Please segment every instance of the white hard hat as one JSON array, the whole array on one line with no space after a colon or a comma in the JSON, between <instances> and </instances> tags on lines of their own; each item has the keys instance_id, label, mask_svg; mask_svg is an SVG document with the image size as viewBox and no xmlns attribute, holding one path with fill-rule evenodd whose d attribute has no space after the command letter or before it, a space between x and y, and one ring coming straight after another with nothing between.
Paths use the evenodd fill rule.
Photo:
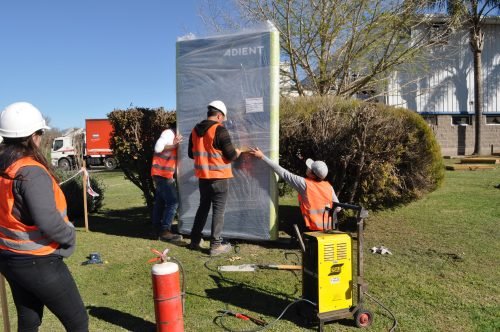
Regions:
<instances>
[{"instance_id":1,"label":"white hard hat","mask_svg":"<svg viewBox=\"0 0 500 332\"><path fill-rule=\"evenodd\" d=\"M327 176L328 172L328 168L326 164L322 161L313 161L312 159L308 159L307 158L306 163L307 168L311 170L319 179L323 180Z\"/></svg>"},{"instance_id":2,"label":"white hard hat","mask_svg":"<svg viewBox=\"0 0 500 332\"><path fill-rule=\"evenodd\" d=\"M218 110L223 113L226 118L227 114L227 110L225 105L222 101L218 100L214 100L216 101L212 101L208 106L208 107L212 107Z\"/></svg>"},{"instance_id":3,"label":"white hard hat","mask_svg":"<svg viewBox=\"0 0 500 332\"><path fill-rule=\"evenodd\" d=\"M0 136L12 138L22 137L26 137L41 129L51 129L47 125L41 113L36 107L29 103L25 102L16 102L6 107L0 114Z\"/></svg>"}]
</instances>

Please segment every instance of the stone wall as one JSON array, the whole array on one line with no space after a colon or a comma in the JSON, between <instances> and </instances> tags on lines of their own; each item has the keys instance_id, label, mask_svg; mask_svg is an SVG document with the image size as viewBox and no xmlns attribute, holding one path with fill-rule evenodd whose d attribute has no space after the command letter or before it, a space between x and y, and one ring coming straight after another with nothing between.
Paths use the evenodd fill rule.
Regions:
<instances>
[{"instance_id":1,"label":"stone wall","mask_svg":"<svg viewBox=\"0 0 500 332\"><path fill-rule=\"evenodd\" d=\"M452 125L452 115L439 115L433 120L437 120L437 124L431 120L427 119L436 136L437 140L441 147L441 151L443 156L469 155L473 153L475 141L475 120L473 115L471 125ZM493 152L498 153L500 152L500 124L485 124L485 118L483 115L483 122L481 139L482 153L484 155L490 155L493 144Z\"/></svg>"}]
</instances>

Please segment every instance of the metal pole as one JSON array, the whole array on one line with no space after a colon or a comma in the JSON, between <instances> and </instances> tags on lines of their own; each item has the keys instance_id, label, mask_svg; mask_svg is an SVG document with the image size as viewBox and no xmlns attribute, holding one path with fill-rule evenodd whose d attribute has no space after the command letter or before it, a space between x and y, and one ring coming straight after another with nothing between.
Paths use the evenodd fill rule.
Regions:
<instances>
[{"instance_id":1,"label":"metal pole","mask_svg":"<svg viewBox=\"0 0 500 332\"><path fill-rule=\"evenodd\" d=\"M358 274L357 278L358 296L358 305L362 304L364 300L364 293L366 290L366 285L364 279L364 255L363 251L364 245L364 220L368 215L368 211L362 208L358 213L357 228L358 241L357 242L357 252L358 256L357 265Z\"/></svg>"},{"instance_id":2,"label":"metal pole","mask_svg":"<svg viewBox=\"0 0 500 332\"><path fill-rule=\"evenodd\" d=\"M82 184L83 190L83 201L84 205L83 208L85 225L85 229L88 233L89 230L88 225L87 203L87 175L86 171L84 171L83 174L83 186ZM83 166L84 170L86 170L86 162L87 161L83 160Z\"/></svg>"}]
</instances>

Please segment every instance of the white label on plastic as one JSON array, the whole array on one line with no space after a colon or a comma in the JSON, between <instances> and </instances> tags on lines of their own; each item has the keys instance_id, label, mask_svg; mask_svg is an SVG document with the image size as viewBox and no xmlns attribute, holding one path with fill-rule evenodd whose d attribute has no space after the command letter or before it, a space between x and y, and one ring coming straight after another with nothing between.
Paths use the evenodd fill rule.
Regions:
<instances>
[{"instance_id":1,"label":"white label on plastic","mask_svg":"<svg viewBox=\"0 0 500 332\"><path fill-rule=\"evenodd\" d=\"M340 282L340 278L338 277L332 277L334 278L330 278L330 284L336 284Z\"/></svg>"},{"instance_id":2,"label":"white label on plastic","mask_svg":"<svg viewBox=\"0 0 500 332\"><path fill-rule=\"evenodd\" d=\"M262 97L258 97L256 98L246 98L245 103L246 101L246 113L253 113L260 112L264 112L263 102L263 98Z\"/></svg>"}]
</instances>

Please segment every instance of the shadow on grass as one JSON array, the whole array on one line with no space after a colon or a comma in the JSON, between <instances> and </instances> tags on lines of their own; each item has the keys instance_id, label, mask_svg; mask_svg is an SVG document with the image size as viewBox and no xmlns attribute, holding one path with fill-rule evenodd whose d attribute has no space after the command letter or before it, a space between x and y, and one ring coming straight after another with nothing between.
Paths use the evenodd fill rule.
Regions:
<instances>
[{"instance_id":1,"label":"shadow on grass","mask_svg":"<svg viewBox=\"0 0 500 332\"><path fill-rule=\"evenodd\" d=\"M111 235L150 239L151 237L151 223L147 207L136 207L119 210L106 210L100 213L89 215L88 219L89 229L90 231L103 233ZM80 227L84 227L84 220L79 220L75 222L75 226Z\"/></svg>"},{"instance_id":2,"label":"shadow on grass","mask_svg":"<svg viewBox=\"0 0 500 332\"><path fill-rule=\"evenodd\" d=\"M148 210L146 206L142 207L127 208L119 210L105 210L99 213L89 215L88 220L90 231L113 235L147 239L151 239L151 222ZM293 228L293 224L303 225L303 221L299 207L290 205L279 205L279 213L278 228L280 232L286 236L286 237L276 241L259 241L235 239L230 241L237 243L252 243L260 245L267 248L274 248L295 249L299 248L296 239L296 234ZM84 220L76 220L75 226L80 227L84 227Z\"/></svg>"},{"instance_id":3,"label":"shadow on grass","mask_svg":"<svg viewBox=\"0 0 500 332\"><path fill-rule=\"evenodd\" d=\"M291 304L294 300L278 297L277 294L270 293L262 289L252 287L247 284L238 283L222 277L211 275L218 287L218 288L205 290L208 297L240 308L244 308L249 311L272 317L279 317L285 308ZM301 310L303 307L298 304L290 306L280 319L285 319L303 328L308 328L312 326L312 322L307 317L303 316ZM281 295L287 297L286 293ZM272 323L270 320L268 324Z\"/></svg>"},{"instance_id":4,"label":"shadow on grass","mask_svg":"<svg viewBox=\"0 0 500 332\"><path fill-rule=\"evenodd\" d=\"M94 214L90 214L88 217L89 230L93 232L98 232L111 235L150 239L151 237L151 222L148 210L146 206L142 207L127 208L118 210L107 210ZM279 230L291 236L295 234L292 227L293 222L301 221L301 216L300 209L296 206L289 206L285 205L279 207ZM84 220L75 220L75 226L80 227L84 227ZM269 243L266 245L274 246L279 245L279 243ZM265 246L266 242L260 242L256 242ZM243 240L239 242L247 242Z\"/></svg>"},{"instance_id":5,"label":"shadow on grass","mask_svg":"<svg viewBox=\"0 0 500 332\"><path fill-rule=\"evenodd\" d=\"M319 325L319 321L316 316L317 313L315 308L311 303L297 299L287 299L282 297L291 297L289 294L273 294L265 290L252 287L247 284L238 283L223 277L211 275L213 279L218 286L216 289L207 289L205 294L209 297L246 310L270 317L274 317L273 321L267 321L268 324L280 324L276 320L279 316L281 321L286 319L302 329L313 329ZM348 327L356 327L354 319L337 319L339 320L325 322L325 326L332 324L337 324ZM226 316L221 315L218 320L213 321L224 329L224 323L219 319ZM224 283L229 286L223 286Z\"/></svg>"},{"instance_id":6,"label":"shadow on grass","mask_svg":"<svg viewBox=\"0 0 500 332\"><path fill-rule=\"evenodd\" d=\"M292 237L296 236L293 228L293 224L302 225L303 223L302 215L299 206L285 205L279 205L278 214L278 226L279 230L287 234Z\"/></svg>"},{"instance_id":7,"label":"shadow on grass","mask_svg":"<svg viewBox=\"0 0 500 332\"><path fill-rule=\"evenodd\" d=\"M145 320L139 317L113 309L105 307L87 306L90 315L98 319L120 327L128 331L156 331L156 324Z\"/></svg>"}]
</instances>

